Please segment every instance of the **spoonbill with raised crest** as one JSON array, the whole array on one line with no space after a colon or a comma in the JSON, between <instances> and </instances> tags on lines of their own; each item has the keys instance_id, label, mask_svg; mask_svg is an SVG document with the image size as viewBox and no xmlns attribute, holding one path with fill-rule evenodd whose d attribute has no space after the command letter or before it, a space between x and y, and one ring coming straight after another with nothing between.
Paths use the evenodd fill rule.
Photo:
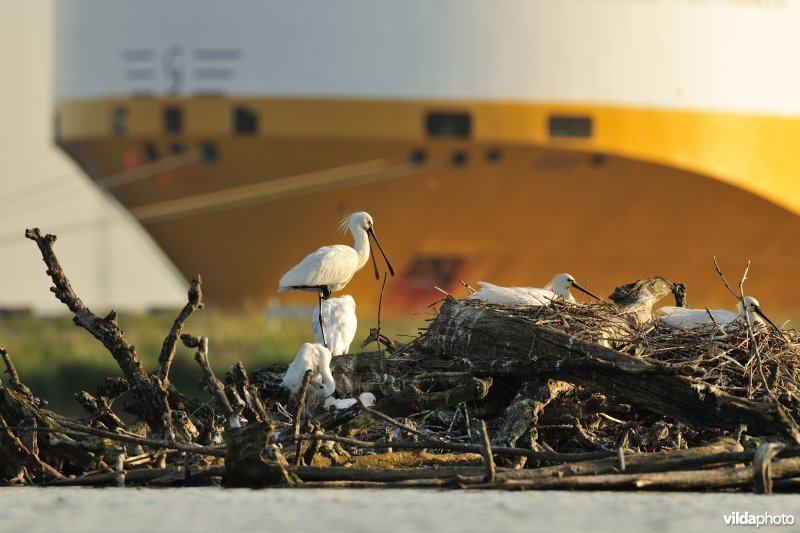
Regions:
<instances>
[{"instance_id":1,"label":"spoonbill with raised crest","mask_svg":"<svg viewBox=\"0 0 800 533\"><path fill-rule=\"evenodd\" d=\"M370 214L363 212L356 212L343 219L338 227L342 231L349 229L354 239L354 247L340 244L324 246L306 256L301 262L284 274L279 283L278 292L295 291L317 292L320 304L334 293L344 288L356 272L362 268L371 256L376 279L379 279L378 267L370 246L370 237L374 240L384 259L391 275L394 276L394 271L385 254L375 234L373 220ZM322 305L318 309L318 318L323 344L327 346L322 315Z\"/></svg>"}]
</instances>

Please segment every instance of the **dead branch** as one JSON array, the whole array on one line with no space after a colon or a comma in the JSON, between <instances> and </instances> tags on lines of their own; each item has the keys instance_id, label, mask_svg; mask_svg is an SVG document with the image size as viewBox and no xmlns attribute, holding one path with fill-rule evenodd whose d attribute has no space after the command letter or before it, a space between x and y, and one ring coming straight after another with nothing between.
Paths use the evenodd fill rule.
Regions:
<instances>
[{"instance_id":1,"label":"dead branch","mask_svg":"<svg viewBox=\"0 0 800 533\"><path fill-rule=\"evenodd\" d=\"M113 311L104 318L97 317L84 305L72 288L53 250L56 237L50 234L42 236L38 228L26 230L25 236L36 242L54 285L51 289L55 296L73 312L75 324L87 330L109 350L125 375L135 399L138 413L156 435L172 436L173 432L171 424L171 410L166 399L167 394L163 384L153 379L145 372L133 346L128 343L116 321L116 315Z\"/></svg>"},{"instance_id":2,"label":"dead branch","mask_svg":"<svg viewBox=\"0 0 800 533\"><path fill-rule=\"evenodd\" d=\"M177 341L186 322L196 310L202 309L203 305L202 298L202 281L199 274L192 279L188 294L188 301L175 320L163 343L159 358L159 366L158 377L167 387L169 383L169 371L175 354Z\"/></svg>"},{"instance_id":3,"label":"dead branch","mask_svg":"<svg viewBox=\"0 0 800 533\"><path fill-rule=\"evenodd\" d=\"M232 407L225 393L225 388L221 381L216 377L210 365L208 358L208 341L207 337L196 337L189 334L182 334L180 337L184 345L189 348L194 348L197 350L194 357L203 372L203 381L216 400L218 408L228 417L234 412Z\"/></svg>"}]
</instances>

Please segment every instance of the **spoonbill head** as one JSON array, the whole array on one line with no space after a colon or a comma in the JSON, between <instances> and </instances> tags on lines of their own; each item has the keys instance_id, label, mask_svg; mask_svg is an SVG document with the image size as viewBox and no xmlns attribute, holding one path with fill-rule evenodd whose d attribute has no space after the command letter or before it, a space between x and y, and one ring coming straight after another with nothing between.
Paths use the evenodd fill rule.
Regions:
<instances>
[{"instance_id":1,"label":"spoonbill head","mask_svg":"<svg viewBox=\"0 0 800 533\"><path fill-rule=\"evenodd\" d=\"M346 355L355 336L357 327L356 306L353 296L347 295L321 301L321 310L315 307L311 322L312 330L319 344L325 344L318 316L322 315L322 321L325 325L327 344L333 356Z\"/></svg>"},{"instance_id":2,"label":"spoonbill head","mask_svg":"<svg viewBox=\"0 0 800 533\"><path fill-rule=\"evenodd\" d=\"M773 327L777 332L781 332L781 330L762 310L758 301L752 297L748 296L736 306L740 317L751 324L760 323L766 325L766 322Z\"/></svg>"},{"instance_id":3,"label":"spoonbill head","mask_svg":"<svg viewBox=\"0 0 800 533\"><path fill-rule=\"evenodd\" d=\"M339 229L343 232L349 229L357 243L359 239L358 235L362 235L366 233L368 239L366 248L369 253L373 263L376 280L380 278L373 251L370 247L369 237L374 241L387 265L390 274L394 277L394 271L379 242L374 230L374 223L370 214L366 212L357 212L346 217L340 222ZM364 267L362 263L359 268Z\"/></svg>"},{"instance_id":4,"label":"spoonbill head","mask_svg":"<svg viewBox=\"0 0 800 533\"><path fill-rule=\"evenodd\" d=\"M571 302L575 302L575 299L568 289L574 288L582 292L599 301L603 300L589 291L577 283L575 279L572 275L566 273L562 273L555 276L544 288L551 291L565 299Z\"/></svg>"},{"instance_id":5,"label":"spoonbill head","mask_svg":"<svg viewBox=\"0 0 800 533\"><path fill-rule=\"evenodd\" d=\"M687 290L685 284L680 283L676 283L672 290L675 300L675 305L679 307L688 308L686 297Z\"/></svg>"}]
</instances>

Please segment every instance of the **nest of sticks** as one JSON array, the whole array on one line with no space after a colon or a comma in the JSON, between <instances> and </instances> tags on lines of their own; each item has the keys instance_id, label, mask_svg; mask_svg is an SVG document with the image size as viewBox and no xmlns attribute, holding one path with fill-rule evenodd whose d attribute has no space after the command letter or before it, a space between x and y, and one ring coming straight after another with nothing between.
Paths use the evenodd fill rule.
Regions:
<instances>
[{"instance_id":1,"label":"nest of sticks","mask_svg":"<svg viewBox=\"0 0 800 533\"><path fill-rule=\"evenodd\" d=\"M378 403L328 411L311 403L308 372L299 396L293 398L280 385L285 365L248 372L240 362L218 379L209 362L208 338L182 333L189 319L203 304L200 276L192 280L187 303L166 335L156 370L146 371L111 314L102 318L93 314L74 293L52 248L56 238L30 229L25 235L39 246L56 296L74 313L74 321L103 343L117 362L123 376L107 378L94 392L80 391L75 396L88 413L84 419L71 419L53 412L19 379L8 352L0 349L9 377L0 387L0 482L5 484L86 485L186 485L342 487L430 487L480 489L751 490L758 492L797 491L800 486L800 433L797 428L799 339L795 331L778 332L742 324L691 331L676 331L655 323L637 324L611 305L556 302L540 307L504 307L447 297L420 337L400 345L376 331L371 336L384 349L335 357L331 366L340 398L372 392ZM169 382L169 372L180 341L192 351L212 400L189 398ZM121 420L114 401L126 391L133 397L123 408L137 418L131 425Z\"/></svg>"}]
</instances>

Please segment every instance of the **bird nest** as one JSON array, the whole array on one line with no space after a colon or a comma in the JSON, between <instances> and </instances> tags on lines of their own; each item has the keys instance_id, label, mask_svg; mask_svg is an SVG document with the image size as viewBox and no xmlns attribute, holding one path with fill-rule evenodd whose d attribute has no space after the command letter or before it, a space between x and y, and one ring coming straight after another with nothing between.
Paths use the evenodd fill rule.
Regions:
<instances>
[{"instance_id":1,"label":"bird nest","mask_svg":"<svg viewBox=\"0 0 800 533\"><path fill-rule=\"evenodd\" d=\"M754 324L752 341L743 319L729 324L695 328L684 330L672 328L656 319L639 325L608 304L575 304L561 300L553 302L549 306L507 307L469 301L469 305L485 306L494 312L558 330L591 343L606 338L616 350L648 360L653 360L683 369L689 375L738 397L759 400L767 399L769 395L759 374L763 372L767 385L786 407L794 411L800 409L800 334L794 330L777 331L761 324Z\"/></svg>"}]
</instances>

